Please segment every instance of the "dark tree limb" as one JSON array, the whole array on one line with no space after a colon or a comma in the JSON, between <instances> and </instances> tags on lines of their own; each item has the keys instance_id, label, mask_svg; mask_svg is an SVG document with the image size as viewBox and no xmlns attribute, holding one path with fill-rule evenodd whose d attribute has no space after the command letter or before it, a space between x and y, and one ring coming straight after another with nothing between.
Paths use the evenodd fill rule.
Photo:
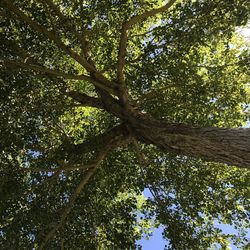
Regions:
<instances>
[{"instance_id":1,"label":"dark tree limb","mask_svg":"<svg viewBox=\"0 0 250 250\"><path fill-rule=\"evenodd\" d=\"M72 153L76 155L82 155L82 154L90 152L94 150L97 151L105 147L113 142L116 144L116 141L121 141L121 142L131 137L131 135L128 129L126 124L123 123L102 134L96 136L80 144L75 145L69 144L63 145L64 149L63 150L66 154L69 153L69 156Z\"/></svg>"},{"instance_id":2,"label":"dark tree limb","mask_svg":"<svg viewBox=\"0 0 250 250\"><path fill-rule=\"evenodd\" d=\"M51 69L49 69L43 66L31 63L27 63L18 61L10 60L3 60L5 61L1 61L0 63L3 64L8 67L14 66L14 67L26 69L34 71L43 73L49 75L49 76L60 77L66 80L81 80L86 81L110 93L115 95L117 93L113 89L108 87L105 85L104 85L98 81L94 80L92 77L85 75L75 75L69 74Z\"/></svg>"},{"instance_id":3,"label":"dark tree limb","mask_svg":"<svg viewBox=\"0 0 250 250\"><path fill-rule=\"evenodd\" d=\"M11 11L13 11L19 18L21 20L25 22L30 25L33 29L40 33L44 35L51 40L55 42L58 47L64 51L82 65L90 72L94 71L94 69L87 63L85 59L81 57L68 46L62 42L60 38L57 35L50 31L45 27L39 24L28 16L9 0L3 0Z\"/></svg>"},{"instance_id":4,"label":"dark tree limb","mask_svg":"<svg viewBox=\"0 0 250 250\"><path fill-rule=\"evenodd\" d=\"M52 77L60 77L64 79L65 80L83 80L91 83L95 85L96 86L104 88L103 87L103 86L90 77L85 75L73 75L47 68L36 64L26 63L18 61L10 60L5 60L1 62L0 63L1 65L1 63L8 67L14 67L27 69L44 73L50 80L53 80ZM102 109L104 109L101 99L89 96L87 94L78 92L76 91L68 91L62 88L61 92L65 95L72 98L73 99L81 104L81 106L88 106L97 108ZM108 90L112 93L114 92L113 91L109 89ZM107 90L107 89L105 87L104 89Z\"/></svg>"},{"instance_id":5,"label":"dark tree limb","mask_svg":"<svg viewBox=\"0 0 250 250\"><path fill-rule=\"evenodd\" d=\"M74 100L80 103L82 107L83 106L88 106L97 108L102 109L104 109L101 99L93 97L91 97L83 93L82 93L75 91L66 91L65 94L66 95L70 97Z\"/></svg>"}]
</instances>

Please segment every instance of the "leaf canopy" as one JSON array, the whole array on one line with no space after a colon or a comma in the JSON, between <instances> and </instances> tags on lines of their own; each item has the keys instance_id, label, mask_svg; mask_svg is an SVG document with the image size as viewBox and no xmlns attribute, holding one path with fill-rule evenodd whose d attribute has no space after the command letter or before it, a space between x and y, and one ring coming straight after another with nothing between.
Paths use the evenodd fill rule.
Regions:
<instances>
[{"instance_id":1,"label":"leaf canopy","mask_svg":"<svg viewBox=\"0 0 250 250\"><path fill-rule=\"evenodd\" d=\"M153 228L160 226L164 228L163 237L168 240L167 249L209 249L218 243L222 249L228 249L230 242L246 250L249 245L246 230L249 225L249 171L213 162L207 162L198 158L163 152L154 146L127 140L127 135L119 135L112 129L123 125L121 117L107 111L112 108L100 101L108 92L115 101L121 97L115 93L118 85L126 88L133 107L156 118L197 126L206 126L228 128L244 126L249 118L249 43L237 32L237 28L248 24L250 9L250 2L245 0L219 1L198 0L175 1L164 11L151 15L149 11L161 8L168 1L116 0L103 1L87 0L62 0L16 1L4 0L0 3L1 11L1 74L0 83L1 99L0 132L1 136L0 149L0 215L0 249L62 249L140 249L138 240L151 235ZM218 223L233 225L239 234L226 234L219 228ZM123 68L122 45L122 28L127 36ZM84 93L89 99L84 103L79 102L79 95ZM124 78L117 78L117 63ZM145 190L152 192L150 197L142 196Z\"/></svg>"}]
</instances>

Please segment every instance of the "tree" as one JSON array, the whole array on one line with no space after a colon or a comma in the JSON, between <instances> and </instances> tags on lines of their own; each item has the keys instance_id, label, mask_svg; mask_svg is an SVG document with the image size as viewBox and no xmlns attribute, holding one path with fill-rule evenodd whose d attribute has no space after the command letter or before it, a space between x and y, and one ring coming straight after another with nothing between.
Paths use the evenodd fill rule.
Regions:
<instances>
[{"instance_id":1,"label":"tree","mask_svg":"<svg viewBox=\"0 0 250 250\"><path fill-rule=\"evenodd\" d=\"M169 240L169 249L206 249L218 243L225 248L231 240L242 247L247 244L244 229L249 223L249 214L247 210L247 198L250 161L250 129L242 128L249 116L249 44L236 33L236 28L246 25L249 18L250 1L206 1L115 0L111 1L59 0L18 1L2 0L1 5L2 26L1 39L1 144L1 238L0 247L5 249L134 249L138 246L137 240L150 233L151 228L160 225L164 226L164 237ZM233 224L239 231L237 235L224 234L215 223ZM151 192L153 198L145 198L141 194L145 188Z\"/></svg>"}]
</instances>

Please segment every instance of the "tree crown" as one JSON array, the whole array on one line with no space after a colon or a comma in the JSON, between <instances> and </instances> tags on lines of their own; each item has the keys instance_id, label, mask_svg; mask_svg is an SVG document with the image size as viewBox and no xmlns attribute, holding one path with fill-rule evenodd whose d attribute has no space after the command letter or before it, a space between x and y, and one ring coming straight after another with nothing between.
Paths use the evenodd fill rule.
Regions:
<instances>
[{"instance_id":1,"label":"tree crown","mask_svg":"<svg viewBox=\"0 0 250 250\"><path fill-rule=\"evenodd\" d=\"M1 11L1 96L0 151L1 196L0 246L4 249L59 249L139 249L138 239L150 236L153 227L164 226L163 237L169 241L168 249L207 249L218 243L224 249L231 243L247 249L247 239L245 229L249 224L247 201L248 188L250 155L249 150L250 132L246 129L232 129L243 126L249 118L249 43L235 31L248 23L250 9L250 2L245 0L235 1L173 1L112 0L107 1L81 0L60 0L18 1L4 0L0 3ZM238 231L238 236L223 233L217 223L233 225ZM146 198L141 194L146 189L152 194ZM235 165L243 168L228 166Z\"/></svg>"}]
</instances>

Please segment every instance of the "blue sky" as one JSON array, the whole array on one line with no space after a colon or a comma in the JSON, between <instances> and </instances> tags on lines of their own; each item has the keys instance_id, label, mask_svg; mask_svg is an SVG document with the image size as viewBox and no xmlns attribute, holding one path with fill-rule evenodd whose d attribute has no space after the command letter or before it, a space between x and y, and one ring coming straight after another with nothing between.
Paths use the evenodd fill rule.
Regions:
<instances>
[{"instance_id":1,"label":"blue sky","mask_svg":"<svg viewBox=\"0 0 250 250\"><path fill-rule=\"evenodd\" d=\"M167 241L163 239L162 235L163 229L162 227L154 230L153 235L148 239L150 240L143 239L138 242L142 245L142 249L145 250L164 250L164 247L167 243ZM216 226L222 230L226 234L233 234L237 235L237 230L235 230L233 226L222 224L217 224ZM143 192L144 197L148 197L152 198L152 196L149 190L147 189L146 188ZM240 249L233 245L230 246L232 250L242 250ZM247 231L247 238L249 238L250 240L250 227ZM246 125L250 125L250 123Z\"/></svg>"},{"instance_id":2,"label":"blue sky","mask_svg":"<svg viewBox=\"0 0 250 250\"><path fill-rule=\"evenodd\" d=\"M163 230L164 229L160 228L154 231L152 237L148 240L144 239L140 241L139 241L142 246L142 249L145 250L164 250L164 246L166 243L165 239L164 241L161 234ZM233 233L237 232L234 228L228 225L221 225L220 228L226 233ZM240 249L232 245L231 244L231 249L234 250L240 250ZM250 228L248 231L247 237L250 238Z\"/></svg>"},{"instance_id":3,"label":"blue sky","mask_svg":"<svg viewBox=\"0 0 250 250\"><path fill-rule=\"evenodd\" d=\"M161 234L163 230L161 229L163 228L159 228L154 231L152 236L151 236L149 240L144 240L146 239L141 240L140 242L142 246L143 250L163 250L166 243L166 241L164 241Z\"/></svg>"}]
</instances>

